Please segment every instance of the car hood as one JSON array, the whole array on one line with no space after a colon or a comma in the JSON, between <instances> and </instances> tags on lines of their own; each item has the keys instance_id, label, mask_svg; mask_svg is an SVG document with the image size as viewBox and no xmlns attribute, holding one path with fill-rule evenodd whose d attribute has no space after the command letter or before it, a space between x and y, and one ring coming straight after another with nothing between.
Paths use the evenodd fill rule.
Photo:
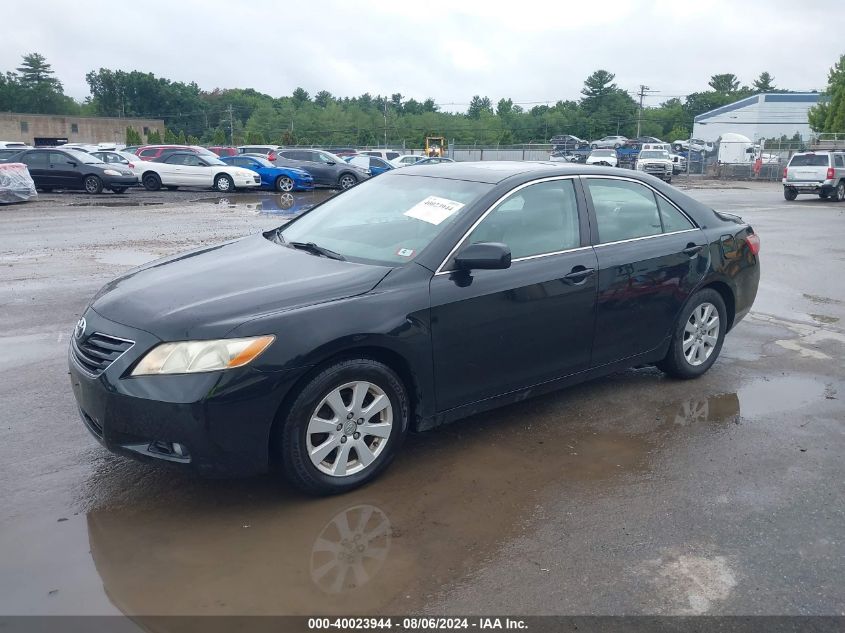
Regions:
<instances>
[{"instance_id":1,"label":"car hood","mask_svg":"<svg viewBox=\"0 0 845 633\"><path fill-rule=\"evenodd\" d=\"M255 317L362 294L371 290L386 276L390 268L334 260L280 245L259 234L219 245L203 248L155 261L133 270L105 285L92 302L91 308L105 318L132 327L144 330L164 340L181 340L223 337L235 327Z\"/></svg>"}]
</instances>

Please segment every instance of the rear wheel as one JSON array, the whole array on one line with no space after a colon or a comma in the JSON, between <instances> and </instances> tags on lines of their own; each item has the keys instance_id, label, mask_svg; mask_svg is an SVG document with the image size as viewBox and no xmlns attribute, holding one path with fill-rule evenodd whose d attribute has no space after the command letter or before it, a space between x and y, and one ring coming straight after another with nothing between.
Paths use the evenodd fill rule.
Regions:
<instances>
[{"instance_id":1,"label":"rear wheel","mask_svg":"<svg viewBox=\"0 0 845 633\"><path fill-rule=\"evenodd\" d=\"M386 468L395 455L407 431L409 412L407 393L400 379L390 368L374 360L359 358L336 362L317 375L300 391L287 414L280 433L276 434L273 449L281 461L287 479L298 488L311 494L333 494L348 491L373 479Z\"/></svg>"},{"instance_id":2,"label":"rear wheel","mask_svg":"<svg viewBox=\"0 0 845 633\"><path fill-rule=\"evenodd\" d=\"M794 201L797 197L798 193L797 190L792 187L784 187L784 198L789 201Z\"/></svg>"},{"instance_id":3,"label":"rear wheel","mask_svg":"<svg viewBox=\"0 0 845 633\"><path fill-rule=\"evenodd\" d=\"M159 191L162 185L160 177L154 173L146 173L142 179L142 183L146 190L151 191Z\"/></svg>"},{"instance_id":4,"label":"rear wheel","mask_svg":"<svg viewBox=\"0 0 845 633\"><path fill-rule=\"evenodd\" d=\"M726 309L721 295L713 289L704 289L693 295L681 313L675 327L666 357L657 364L658 368L676 378L686 379L695 378L705 373L717 359L723 343L727 325Z\"/></svg>"},{"instance_id":5,"label":"rear wheel","mask_svg":"<svg viewBox=\"0 0 845 633\"><path fill-rule=\"evenodd\" d=\"M278 177L275 183L275 187L277 191L286 192L293 191L295 185L293 180L289 177L284 175Z\"/></svg>"},{"instance_id":6,"label":"rear wheel","mask_svg":"<svg viewBox=\"0 0 845 633\"><path fill-rule=\"evenodd\" d=\"M234 190L234 182L231 177L226 174L219 174L215 179L214 183L214 187L217 191L222 192L229 192Z\"/></svg>"},{"instance_id":7,"label":"rear wheel","mask_svg":"<svg viewBox=\"0 0 845 633\"><path fill-rule=\"evenodd\" d=\"M836 201L840 202L845 201L845 181L840 181L836 187L834 197Z\"/></svg>"},{"instance_id":8,"label":"rear wheel","mask_svg":"<svg viewBox=\"0 0 845 633\"><path fill-rule=\"evenodd\" d=\"M90 194L100 194L103 189L103 182L98 176L94 175L90 175L85 177L84 182L84 187L86 192Z\"/></svg>"}]
</instances>

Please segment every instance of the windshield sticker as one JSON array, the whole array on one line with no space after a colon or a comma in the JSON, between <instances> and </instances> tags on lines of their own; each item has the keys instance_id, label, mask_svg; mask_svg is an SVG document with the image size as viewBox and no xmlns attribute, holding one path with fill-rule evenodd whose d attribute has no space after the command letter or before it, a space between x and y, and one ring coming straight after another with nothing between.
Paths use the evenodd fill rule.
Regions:
<instances>
[{"instance_id":1,"label":"windshield sticker","mask_svg":"<svg viewBox=\"0 0 845 633\"><path fill-rule=\"evenodd\" d=\"M435 225L438 225L458 211L465 205L461 203L436 196L429 196L405 212L404 215Z\"/></svg>"},{"instance_id":2,"label":"windshield sticker","mask_svg":"<svg viewBox=\"0 0 845 633\"><path fill-rule=\"evenodd\" d=\"M401 248L395 253L399 256L402 257L411 257L413 256L415 251L413 249Z\"/></svg>"}]
</instances>

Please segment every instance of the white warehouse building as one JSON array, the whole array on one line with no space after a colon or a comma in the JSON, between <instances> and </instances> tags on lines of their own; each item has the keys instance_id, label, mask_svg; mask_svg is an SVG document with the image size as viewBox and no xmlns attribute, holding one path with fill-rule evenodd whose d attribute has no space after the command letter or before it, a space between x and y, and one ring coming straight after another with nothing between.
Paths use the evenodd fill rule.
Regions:
<instances>
[{"instance_id":1,"label":"white warehouse building","mask_svg":"<svg viewBox=\"0 0 845 633\"><path fill-rule=\"evenodd\" d=\"M714 142L724 133L735 133L744 135L753 141L768 138L793 137L797 132L803 140L809 139L812 133L808 121L808 110L819 102L820 93L768 93L749 97L696 116L694 120L693 138Z\"/></svg>"}]
</instances>

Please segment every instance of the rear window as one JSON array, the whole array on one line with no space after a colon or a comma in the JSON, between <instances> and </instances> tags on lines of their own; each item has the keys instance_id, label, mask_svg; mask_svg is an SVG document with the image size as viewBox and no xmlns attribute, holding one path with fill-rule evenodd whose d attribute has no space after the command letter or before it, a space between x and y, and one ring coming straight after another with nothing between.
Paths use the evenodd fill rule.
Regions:
<instances>
[{"instance_id":1,"label":"rear window","mask_svg":"<svg viewBox=\"0 0 845 633\"><path fill-rule=\"evenodd\" d=\"M397 152L387 152L385 157L389 160L392 160L399 157L401 155Z\"/></svg>"},{"instance_id":2,"label":"rear window","mask_svg":"<svg viewBox=\"0 0 845 633\"><path fill-rule=\"evenodd\" d=\"M829 164L828 154L804 154L802 155L794 155L789 165L790 167L827 167Z\"/></svg>"}]
</instances>

